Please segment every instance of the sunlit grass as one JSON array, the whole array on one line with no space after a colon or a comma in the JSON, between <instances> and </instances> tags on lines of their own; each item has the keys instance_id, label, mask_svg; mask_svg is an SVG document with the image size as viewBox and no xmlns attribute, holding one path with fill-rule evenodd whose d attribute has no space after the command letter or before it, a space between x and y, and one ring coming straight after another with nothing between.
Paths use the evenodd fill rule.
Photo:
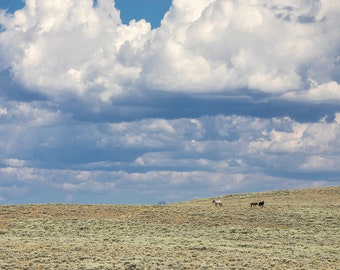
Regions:
<instances>
[{"instance_id":1,"label":"sunlit grass","mask_svg":"<svg viewBox=\"0 0 340 270\"><path fill-rule=\"evenodd\" d=\"M95 205L44 205L0 206L0 269L340 269L338 256L340 251L339 228L340 187L233 195L220 198L223 202L223 207L216 207L211 203L211 199L191 201L163 206ZM249 202L265 200L264 208L250 207Z\"/></svg>"}]
</instances>

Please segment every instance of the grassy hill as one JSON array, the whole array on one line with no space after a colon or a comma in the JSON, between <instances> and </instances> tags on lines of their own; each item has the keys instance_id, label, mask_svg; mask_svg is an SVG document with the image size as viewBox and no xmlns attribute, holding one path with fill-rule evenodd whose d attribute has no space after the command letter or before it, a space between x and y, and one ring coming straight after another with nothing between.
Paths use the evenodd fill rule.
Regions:
<instances>
[{"instance_id":1,"label":"grassy hill","mask_svg":"<svg viewBox=\"0 0 340 270\"><path fill-rule=\"evenodd\" d=\"M0 269L146 269L340 269L340 186L327 188L307 189L228 195L216 198L200 199L162 206L156 205L75 205L61 204L0 206ZM250 203L265 200L264 207L250 207ZM211 203L213 199L223 200L223 207L217 207Z\"/></svg>"}]
</instances>

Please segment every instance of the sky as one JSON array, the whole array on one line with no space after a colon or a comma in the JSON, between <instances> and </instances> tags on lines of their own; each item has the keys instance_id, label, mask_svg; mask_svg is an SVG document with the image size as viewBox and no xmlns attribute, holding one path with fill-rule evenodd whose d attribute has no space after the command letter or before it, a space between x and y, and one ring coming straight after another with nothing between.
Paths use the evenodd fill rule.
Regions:
<instances>
[{"instance_id":1,"label":"sky","mask_svg":"<svg viewBox=\"0 0 340 270\"><path fill-rule=\"evenodd\" d=\"M331 0L252 0L248 1L234 0L135 0L125 1L101 0L65 0L61 2L49 0L0 0L0 204L42 203L141 204L153 204L161 201L172 202L230 194L274 190L331 186L340 185L340 2Z\"/></svg>"}]
</instances>

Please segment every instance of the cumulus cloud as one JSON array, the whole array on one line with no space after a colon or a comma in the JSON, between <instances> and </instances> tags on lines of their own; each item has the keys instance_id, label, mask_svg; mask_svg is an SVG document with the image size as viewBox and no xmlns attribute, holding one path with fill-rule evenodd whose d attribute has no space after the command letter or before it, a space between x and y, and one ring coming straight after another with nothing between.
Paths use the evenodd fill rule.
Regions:
<instances>
[{"instance_id":1,"label":"cumulus cloud","mask_svg":"<svg viewBox=\"0 0 340 270\"><path fill-rule=\"evenodd\" d=\"M0 36L2 69L10 68L14 77L31 90L40 92L49 97L78 96L95 92L94 96L100 100L106 101L122 92L123 88L128 88L138 76L139 71L138 62L138 57L133 57L143 44L144 37L150 30L150 25L144 21L135 22L128 26L122 24L119 17L119 12L114 7L114 3L109 0L100 0L94 8L92 1L66 1L61 4L54 1L33 1L27 0L24 9L16 11L13 16L2 13L0 21L4 29Z\"/></svg>"},{"instance_id":2,"label":"cumulus cloud","mask_svg":"<svg viewBox=\"0 0 340 270\"><path fill-rule=\"evenodd\" d=\"M247 88L269 93L284 92L305 87L309 78L324 83L330 80L329 76L336 68L333 63L338 55L339 44L335 29L339 29L339 21L334 15L339 13L339 4L331 10L327 7L330 1L292 1L288 2L273 1L269 4L265 1L213 1L205 0L194 7L185 1L174 1L172 8L166 16L162 23L162 27L155 34L151 47L150 58L143 70L143 74L149 87L156 89L191 91L220 91L238 88ZM323 59L322 64L319 59ZM157 69L152 68L157 65Z\"/></svg>"},{"instance_id":3,"label":"cumulus cloud","mask_svg":"<svg viewBox=\"0 0 340 270\"><path fill-rule=\"evenodd\" d=\"M5 164L11 167L23 167L25 165L25 161L16 159L6 159L5 162Z\"/></svg>"},{"instance_id":4,"label":"cumulus cloud","mask_svg":"<svg viewBox=\"0 0 340 270\"><path fill-rule=\"evenodd\" d=\"M174 0L170 9L165 15L159 28L153 29L146 20L132 21L127 25L121 23L120 12L111 0L100 0L95 6L91 0L65 0L62 4L51 0L26 0L24 8L12 14L0 10L0 180L0 201L7 203L60 201L77 202L154 202L159 200L176 201L200 196L204 197L224 193L286 188L331 185L339 183L340 63L339 59L340 5L332 0L246 1L206 0Z\"/></svg>"},{"instance_id":5,"label":"cumulus cloud","mask_svg":"<svg viewBox=\"0 0 340 270\"><path fill-rule=\"evenodd\" d=\"M306 159L305 163L301 164L300 168L304 170L311 171L336 171L340 164L337 158L335 159L332 157L315 156L311 156Z\"/></svg>"},{"instance_id":6,"label":"cumulus cloud","mask_svg":"<svg viewBox=\"0 0 340 270\"><path fill-rule=\"evenodd\" d=\"M133 21L128 25L123 25L112 0L100 0L95 7L91 1L67 1L62 4L53 1L27 0L24 8L11 15L1 12L0 21L3 29L0 35L0 50L2 69L10 69L13 77L32 91L37 91L49 97L58 98L74 96L84 97L106 102L130 90L150 89L193 93L200 92L228 91L243 88L273 94L308 88L310 79L316 81L321 85L339 82L338 40L340 7L332 1L325 0L303 1L248 1L204 0L196 1L194 6L190 1L175 0L163 20L160 28L151 30L150 24L143 20Z\"/></svg>"},{"instance_id":7,"label":"cumulus cloud","mask_svg":"<svg viewBox=\"0 0 340 270\"><path fill-rule=\"evenodd\" d=\"M338 103L340 99L340 84L339 84L335 81L333 81L319 85L315 82L311 81L311 87L310 89L294 92L289 92L283 95L283 98L285 98L289 100L296 100L312 102L334 103Z\"/></svg>"},{"instance_id":8,"label":"cumulus cloud","mask_svg":"<svg viewBox=\"0 0 340 270\"><path fill-rule=\"evenodd\" d=\"M286 188L290 186L310 186L317 182L326 185L340 180L335 174L338 174L339 142L340 131L337 114L333 122L320 121L315 123L300 123L288 118L275 118L269 119L219 115L213 117L209 116L193 119L179 119L169 120L151 119L126 123L110 123L93 125L90 132L87 126L70 126L70 133L58 134L60 142L71 140L73 145L64 146L61 144L45 150L39 150L39 145L33 145L31 151L23 151L12 149L12 153L21 158L4 160L5 167L0 169L0 177L8 181L1 184L4 190L17 182L28 189L41 187L52 188L63 198L71 194L75 198L85 193L94 196L105 194L105 198L111 194L135 194L146 198L179 200L191 197L215 194L249 190ZM148 134L144 140L135 140L128 143L125 138L136 138L140 134ZM54 164L55 168L35 168L36 165L43 166ZM84 152L86 156L97 155L95 161L82 156ZM58 168L58 162L64 162L66 158L69 164L62 164L62 169ZM39 164L35 159L38 151L44 161L39 158ZM70 147L76 154L69 156L71 152L64 147ZM31 138L29 142L38 144L43 136L36 142ZM105 145L97 143L106 137ZM17 138L13 143L22 144ZM87 136L80 136L82 132L87 132ZM330 171L335 178L329 179ZM64 154L56 153L57 149ZM253 186L254 180L258 184ZM170 140L169 133L173 135Z\"/></svg>"}]
</instances>

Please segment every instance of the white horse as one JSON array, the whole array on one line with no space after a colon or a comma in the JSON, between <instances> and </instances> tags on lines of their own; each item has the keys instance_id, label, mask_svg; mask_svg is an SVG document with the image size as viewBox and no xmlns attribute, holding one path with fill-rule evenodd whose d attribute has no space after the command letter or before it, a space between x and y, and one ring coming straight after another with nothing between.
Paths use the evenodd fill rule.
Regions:
<instances>
[{"instance_id":1,"label":"white horse","mask_svg":"<svg viewBox=\"0 0 340 270\"><path fill-rule=\"evenodd\" d=\"M213 200L213 202L215 205L216 206L222 206L222 201L218 200Z\"/></svg>"}]
</instances>

